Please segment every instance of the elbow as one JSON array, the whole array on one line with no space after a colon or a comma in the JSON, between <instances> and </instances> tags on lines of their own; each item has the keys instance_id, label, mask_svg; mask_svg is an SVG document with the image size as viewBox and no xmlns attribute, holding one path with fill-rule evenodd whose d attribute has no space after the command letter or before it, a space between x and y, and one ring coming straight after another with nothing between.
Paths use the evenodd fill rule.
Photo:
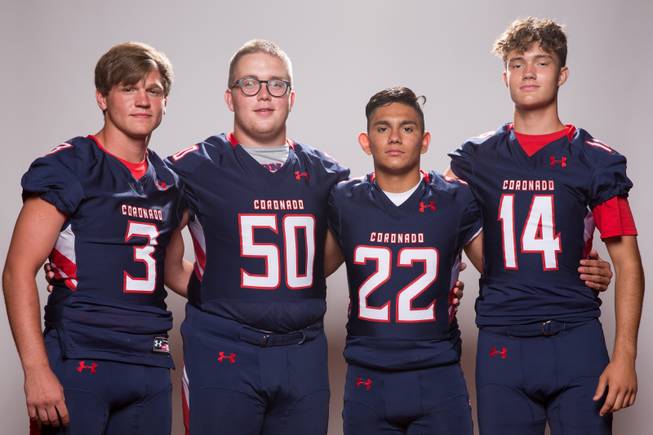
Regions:
<instances>
[{"instance_id":1,"label":"elbow","mask_svg":"<svg viewBox=\"0 0 653 435\"><path fill-rule=\"evenodd\" d=\"M14 274L12 269L8 263L6 263L2 274L2 282L4 294L6 295L12 283Z\"/></svg>"}]
</instances>

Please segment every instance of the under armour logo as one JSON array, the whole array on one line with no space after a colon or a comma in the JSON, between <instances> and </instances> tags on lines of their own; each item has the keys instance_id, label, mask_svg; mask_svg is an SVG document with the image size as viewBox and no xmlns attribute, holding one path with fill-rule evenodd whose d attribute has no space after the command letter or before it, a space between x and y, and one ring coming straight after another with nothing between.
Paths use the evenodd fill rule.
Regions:
<instances>
[{"instance_id":1,"label":"under armour logo","mask_svg":"<svg viewBox=\"0 0 653 435\"><path fill-rule=\"evenodd\" d=\"M424 201L420 201L419 206L419 211L420 213L424 213L427 209L430 209L432 211L436 211L436 206L434 201L432 200L431 199L427 205Z\"/></svg>"},{"instance_id":2,"label":"under armour logo","mask_svg":"<svg viewBox=\"0 0 653 435\"><path fill-rule=\"evenodd\" d=\"M360 375L356 380L356 388L361 388L359 387L364 386L367 391L371 390L373 382L369 377L365 381Z\"/></svg>"},{"instance_id":3,"label":"under armour logo","mask_svg":"<svg viewBox=\"0 0 653 435\"><path fill-rule=\"evenodd\" d=\"M228 355L227 355L223 352L219 352L218 359L217 357L218 362L222 363L225 359L229 361L233 365L236 361L236 353L232 353Z\"/></svg>"},{"instance_id":4,"label":"under armour logo","mask_svg":"<svg viewBox=\"0 0 653 435\"><path fill-rule=\"evenodd\" d=\"M492 347L492 348L489 353L490 357L494 358L498 356L502 357L500 358L502 359L506 359L507 357L507 348L502 346L501 351L498 351L496 347Z\"/></svg>"},{"instance_id":5,"label":"under armour logo","mask_svg":"<svg viewBox=\"0 0 653 435\"><path fill-rule=\"evenodd\" d=\"M96 362L92 362L92 364L88 365L86 365L84 360L82 360L78 362L80 363L76 369L77 372L81 373L86 369L90 370L91 375L96 373L97 364Z\"/></svg>"},{"instance_id":6,"label":"under armour logo","mask_svg":"<svg viewBox=\"0 0 653 435\"><path fill-rule=\"evenodd\" d=\"M555 157L556 156L550 156L550 166L553 167L557 164L559 164L562 168L566 168L567 166L567 156L563 155L558 161Z\"/></svg>"},{"instance_id":7,"label":"under armour logo","mask_svg":"<svg viewBox=\"0 0 653 435\"><path fill-rule=\"evenodd\" d=\"M153 341L153 344L152 351L156 352L167 353L170 351L169 346L168 338L166 337L155 337Z\"/></svg>"},{"instance_id":8,"label":"under armour logo","mask_svg":"<svg viewBox=\"0 0 653 435\"><path fill-rule=\"evenodd\" d=\"M299 181L303 177L307 178L308 180L309 176L308 172L295 171L294 173L295 179Z\"/></svg>"}]
</instances>

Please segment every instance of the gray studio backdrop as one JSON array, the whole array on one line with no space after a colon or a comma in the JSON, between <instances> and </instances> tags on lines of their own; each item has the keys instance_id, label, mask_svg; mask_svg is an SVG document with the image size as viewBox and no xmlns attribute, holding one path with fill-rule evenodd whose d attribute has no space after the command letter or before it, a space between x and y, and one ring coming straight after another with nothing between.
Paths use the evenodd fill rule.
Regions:
<instances>
[{"instance_id":1,"label":"gray studio backdrop","mask_svg":"<svg viewBox=\"0 0 653 435\"><path fill-rule=\"evenodd\" d=\"M1 143L0 178L5 200L1 208L0 257L3 263L14 222L21 205L19 179L32 160L69 137L97 132L102 120L95 104L92 71L97 58L112 45L127 40L146 41L169 55L177 73L164 123L157 131L151 145L165 156L212 134L231 130L232 118L223 101L228 61L233 51L249 38L260 37L276 40L289 54L294 63L297 100L289 121L289 136L321 148L352 168L354 176L371 170L371 160L357 147L356 134L365 127L364 104L375 91L393 85L404 84L427 97L425 111L427 126L434 134L431 149L424 159L423 168L445 169L449 163L446 154L465 138L495 128L511 117L511 103L500 79L501 63L488 52L494 39L515 17L548 16L568 25L570 79L561 91L561 119L585 128L629 157L629 174L635 183L630 200L640 231L639 239L645 268L653 255L653 234L647 225L653 217L650 195L652 153L651 148L653 46L649 28L653 7L650 1L473 1L446 2L432 1L235 1L141 2L72 0L67 1L1 0L0 13ZM340 434L344 368L342 356L347 300L345 274L343 268L329 279L327 329L330 341L331 409L330 434ZM0 408L3 415L3 435L25 434L27 422L22 385L22 373L3 310L0 316ZM638 364L640 391L637 405L616 415L615 434L650 435L650 411L653 406L653 349L650 345L653 325L646 308L640 334ZM468 286L460 317L464 340L463 364L472 399L474 395L474 360L476 337L473 307L478 275L470 270L462 274ZM171 342L178 368L182 365L179 325L183 317L183 301L174 294L167 299L176 319ZM604 295L603 323L610 349L614 338L613 289ZM174 434L182 434L179 388L180 369L174 372ZM47 293L41 284L43 302Z\"/></svg>"}]
</instances>

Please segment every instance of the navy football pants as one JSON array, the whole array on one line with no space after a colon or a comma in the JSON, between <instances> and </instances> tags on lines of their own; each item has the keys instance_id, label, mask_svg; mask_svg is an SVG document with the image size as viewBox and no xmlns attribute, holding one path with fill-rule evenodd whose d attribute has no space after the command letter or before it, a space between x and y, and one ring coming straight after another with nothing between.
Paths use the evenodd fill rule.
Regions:
<instances>
[{"instance_id":1,"label":"navy football pants","mask_svg":"<svg viewBox=\"0 0 653 435\"><path fill-rule=\"evenodd\" d=\"M299 435L321 435L327 433L329 392L327 361L327 343L321 324L303 331L280 335L268 334L245 326L237 322L214 315L199 314L197 309L189 307L182 327L185 367L188 376L190 434L195 435Z\"/></svg>"},{"instance_id":2,"label":"navy football pants","mask_svg":"<svg viewBox=\"0 0 653 435\"><path fill-rule=\"evenodd\" d=\"M54 428L44 425L41 429L41 434L74 435L169 435L171 431L171 385L169 369L103 360L95 360L63 359L61 349L56 331L52 330L45 335L46 348L51 367L64 388L65 401L70 417L70 425L65 428Z\"/></svg>"},{"instance_id":3,"label":"navy football pants","mask_svg":"<svg viewBox=\"0 0 653 435\"><path fill-rule=\"evenodd\" d=\"M611 434L612 416L599 417L602 401L596 402L592 400L600 376L609 361L602 329L597 319L579 325L567 324L560 322L502 328L482 328L479 333L476 378L480 435L543 435L547 421L553 435L602 435Z\"/></svg>"},{"instance_id":4,"label":"navy football pants","mask_svg":"<svg viewBox=\"0 0 653 435\"><path fill-rule=\"evenodd\" d=\"M469 435L473 434L471 412L468 394L460 365L456 363L446 366L415 370L389 372L349 365L345 388L345 399L343 415L345 435L376 435L380 434L395 435Z\"/></svg>"}]
</instances>

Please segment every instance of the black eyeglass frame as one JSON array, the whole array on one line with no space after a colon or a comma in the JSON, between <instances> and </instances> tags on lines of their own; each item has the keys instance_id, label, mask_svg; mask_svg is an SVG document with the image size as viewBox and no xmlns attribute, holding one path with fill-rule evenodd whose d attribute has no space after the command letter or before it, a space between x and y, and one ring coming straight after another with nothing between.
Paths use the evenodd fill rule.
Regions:
<instances>
[{"instance_id":1,"label":"black eyeglass frame","mask_svg":"<svg viewBox=\"0 0 653 435\"><path fill-rule=\"evenodd\" d=\"M280 98L286 95L292 88L291 82L287 80L279 79L260 80L254 77L246 77L234 81L230 87L230 89L238 87L245 96L251 97L255 96L259 94L263 86L261 85L265 84L268 94L276 98ZM271 92L268 84L270 81L274 81L283 82L286 86L286 90L280 95L275 95ZM258 88L256 92L250 95L245 92L241 83L245 80L255 80L258 84Z\"/></svg>"}]
</instances>

